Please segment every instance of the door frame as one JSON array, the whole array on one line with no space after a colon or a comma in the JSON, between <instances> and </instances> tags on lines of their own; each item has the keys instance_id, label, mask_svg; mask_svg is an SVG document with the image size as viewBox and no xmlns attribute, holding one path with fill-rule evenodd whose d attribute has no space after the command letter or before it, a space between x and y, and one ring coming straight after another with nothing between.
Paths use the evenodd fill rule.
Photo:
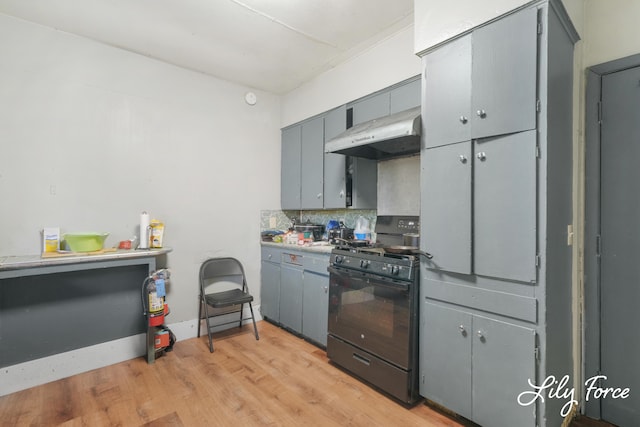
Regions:
<instances>
[{"instance_id":1,"label":"door frame","mask_svg":"<svg viewBox=\"0 0 640 427\"><path fill-rule=\"evenodd\" d=\"M584 302L583 341L582 358L584 362L582 376L585 381L589 378L599 374L601 365L600 348L600 255L599 251L601 194L600 190L601 146L601 130L600 126L601 112L602 79L605 75L640 66L640 53L587 68L586 74L587 85L585 99L585 199L584 246ZM584 390L582 390L583 411L588 417L601 419L601 406L599 400L584 401Z\"/></svg>"}]
</instances>

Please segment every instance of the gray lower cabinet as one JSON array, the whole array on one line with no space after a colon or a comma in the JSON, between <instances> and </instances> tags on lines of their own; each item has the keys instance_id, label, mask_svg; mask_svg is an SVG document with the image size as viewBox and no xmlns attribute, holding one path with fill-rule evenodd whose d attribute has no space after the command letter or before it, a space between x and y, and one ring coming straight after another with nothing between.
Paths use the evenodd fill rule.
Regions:
<instances>
[{"instance_id":1,"label":"gray lower cabinet","mask_svg":"<svg viewBox=\"0 0 640 427\"><path fill-rule=\"evenodd\" d=\"M261 265L261 275L262 279L261 296L261 311L262 317L277 323L279 322L280 277L280 265L274 263L263 261Z\"/></svg>"},{"instance_id":2,"label":"gray lower cabinet","mask_svg":"<svg viewBox=\"0 0 640 427\"><path fill-rule=\"evenodd\" d=\"M302 311L303 289L303 278L302 255L287 252L283 252L282 257L281 269L280 298L280 324L296 333L302 333Z\"/></svg>"},{"instance_id":3,"label":"gray lower cabinet","mask_svg":"<svg viewBox=\"0 0 640 427\"><path fill-rule=\"evenodd\" d=\"M528 380L535 380L535 333L533 329L492 319L427 301L422 306L421 327L426 331L421 337L421 346L424 350L422 358L420 391L423 396L458 413L482 425L497 427L524 426L535 426L535 408L518 405L517 398L519 393L528 389Z\"/></svg>"},{"instance_id":4,"label":"gray lower cabinet","mask_svg":"<svg viewBox=\"0 0 640 427\"><path fill-rule=\"evenodd\" d=\"M573 47L579 38L560 0L539 0L424 53L423 59L425 88L423 103L424 132L421 166L421 248L434 255L421 263L420 393L483 426L554 426L562 424L562 399L545 398L523 407L517 401L518 395L539 385L549 376L573 375L572 292L572 248L567 245L567 231L572 222L572 127Z\"/></svg>"},{"instance_id":5,"label":"gray lower cabinet","mask_svg":"<svg viewBox=\"0 0 640 427\"><path fill-rule=\"evenodd\" d=\"M303 336L325 347L327 345L328 299L329 277L327 269L329 262L328 256L305 256L304 261L304 286L302 310L303 310L302 333Z\"/></svg>"},{"instance_id":6,"label":"gray lower cabinet","mask_svg":"<svg viewBox=\"0 0 640 427\"><path fill-rule=\"evenodd\" d=\"M308 339L314 343L326 347L328 314L328 295L329 277L327 269L329 262L329 254L314 254L282 248L266 247L262 247L261 275L261 313L264 318Z\"/></svg>"},{"instance_id":7,"label":"gray lower cabinet","mask_svg":"<svg viewBox=\"0 0 640 427\"><path fill-rule=\"evenodd\" d=\"M280 292L281 272L280 274L281 251L275 248L263 247L261 261L261 301L260 308L262 317L267 319L275 323L279 323L279 315L280 309L279 305L280 297Z\"/></svg>"}]
</instances>

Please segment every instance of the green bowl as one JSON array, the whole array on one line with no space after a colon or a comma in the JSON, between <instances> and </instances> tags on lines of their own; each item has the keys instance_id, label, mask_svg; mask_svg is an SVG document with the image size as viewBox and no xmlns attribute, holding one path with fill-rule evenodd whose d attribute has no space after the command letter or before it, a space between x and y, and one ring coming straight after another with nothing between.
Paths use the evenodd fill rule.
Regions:
<instances>
[{"instance_id":1,"label":"green bowl","mask_svg":"<svg viewBox=\"0 0 640 427\"><path fill-rule=\"evenodd\" d=\"M69 249L74 252L94 252L103 249L104 242L109 233L68 233L63 236L68 248Z\"/></svg>"}]
</instances>

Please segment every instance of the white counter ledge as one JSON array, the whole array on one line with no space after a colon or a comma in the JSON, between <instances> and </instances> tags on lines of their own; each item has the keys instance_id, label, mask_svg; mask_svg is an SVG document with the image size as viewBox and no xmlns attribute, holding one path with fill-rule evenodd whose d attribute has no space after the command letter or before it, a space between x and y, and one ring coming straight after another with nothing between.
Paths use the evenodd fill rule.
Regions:
<instances>
[{"instance_id":1,"label":"white counter ledge","mask_svg":"<svg viewBox=\"0 0 640 427\"><path fill-rule=\"evenodd\" d=\"M316 253L323 254L330 254L334 246L329 244L319 245L302 245L282 243L267 242L262 241L260 245L264 246L280 248L284 250L299 251Z\"/></svg>"},{"instance_id":2,"label":"white counter ledge","mask_svg":"<svg viewBox=\"0 0 640 427\"><path fill-rule=\"evenodd\" d=\"M40 254L34 255L0 256L0 278L16 277L28 275L41 274L45 274L54 272L73 271L85 269L101 268L106 264L113 265L114 261L121 265L134 264L140 264L140 260L144 258L152 258L172 252L172 248L158 248L160 249L130 250L119 250L94 254L69 254L64 256L43 258Z\"/></svg>"}]
</instances>

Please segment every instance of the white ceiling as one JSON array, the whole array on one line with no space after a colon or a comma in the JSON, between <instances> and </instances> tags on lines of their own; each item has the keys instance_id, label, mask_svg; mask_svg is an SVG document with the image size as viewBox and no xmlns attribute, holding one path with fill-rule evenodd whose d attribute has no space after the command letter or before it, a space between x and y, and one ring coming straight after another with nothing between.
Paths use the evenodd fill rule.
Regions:
<instances>
[{"instance_id":1,"label":"white ceiling","mask_svg":"<svg viewBox=\"0 0 640 427\"><path fill-rule=\"evenodd\" d=\"M13 16L75 34L230 81L258 89L280 94L285 93L413 23L413 0L0 0L0 13Z\"/></svg>"}]
</instances>

